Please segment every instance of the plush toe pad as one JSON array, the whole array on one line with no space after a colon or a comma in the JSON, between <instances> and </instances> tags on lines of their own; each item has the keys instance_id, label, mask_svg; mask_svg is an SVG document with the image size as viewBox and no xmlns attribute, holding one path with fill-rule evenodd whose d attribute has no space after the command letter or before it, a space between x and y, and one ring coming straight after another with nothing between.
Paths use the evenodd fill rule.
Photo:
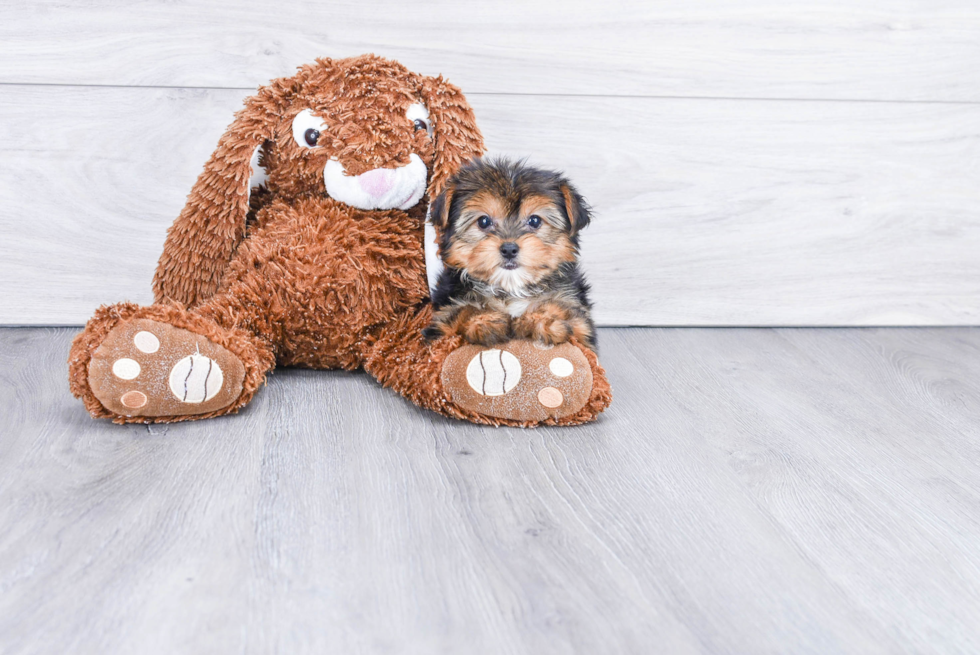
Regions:
<instances>
[{"instance_id":1,"label":"plush toe pad","mask_svg":"<svg viewBox=\"0 0 980 655\"><path fill-rule=\"evenodd\" d=\"M495 349L465 344L447 357L442 370L442 384L457 405L488 416L529 422L572 415L583 407L591 394L593 381L591 367L579 348L567 343L549 349L526 340L514 340Z\"/></svg>"},{"instance_id":2,"label":"plush toe pad","mask_svg":"<svg viewBox=\"0 0 980 655\"><path fill-rule=\"evenodd\" d=\"M234 354L203 336L150 319L135 319L122 323L113 329L93 354L89 366L89 384L94 394L107 409L123 416L170 416L204 414L228 406L238 398L243 388L244 366Z\"/></svg>"}]
</instances>

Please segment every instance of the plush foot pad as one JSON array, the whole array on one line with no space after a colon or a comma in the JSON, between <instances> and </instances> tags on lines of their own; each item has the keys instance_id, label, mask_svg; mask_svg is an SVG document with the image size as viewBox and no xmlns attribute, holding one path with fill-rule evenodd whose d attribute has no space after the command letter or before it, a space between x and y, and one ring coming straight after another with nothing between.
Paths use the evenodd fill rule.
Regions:
<instances>
[{"instance_id":1,"label":"plush foot pad","mask_svg":"<svg viewBox=\"0 0 980 655\"><path fill-rule=\"evenodd\" d=\"M467 344L452 352L447 358L442 368L442 383L456 404L466 409L492 417L531 422L571 415L580 410L587 402L592 390L593 378L588 361L578 348L568 343L553 347L549 347L523 340L514 340L494 349Z\"/></svg>"},{"instance_id":2,"label":"plush foot pad","mask_svg":"<svg viewBox=\"0 0 980 655\"><path fill-rule=\"evenodd\" d=\"M89 366L89 384L96 397L109 410L123 416L171 416L203 414L221 409L233 403L241 395L245 369L237 356L203 336L159 322L147 319L134 319L122 323L113 329L93 354Z\"/></svg>"}]
</instances>

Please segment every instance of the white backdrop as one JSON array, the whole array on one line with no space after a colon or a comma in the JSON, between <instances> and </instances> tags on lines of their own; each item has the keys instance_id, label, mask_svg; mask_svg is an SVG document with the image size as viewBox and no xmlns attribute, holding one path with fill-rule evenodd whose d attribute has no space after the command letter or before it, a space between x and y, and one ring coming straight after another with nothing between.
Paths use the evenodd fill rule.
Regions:
<instances>
[{"instance_id":1,"label":"white backdrop","mask_svg":"<svg viewBox=\"0 0 980 655\"><path fill-rule=\"evenodd\" d=\"M583 238L584 260L595 290L597 322L604 325L825 325L978 324L980 307L980 5L973 0L886 2L882 0L666 0L615 2L377 3L216 1L199 8L152 0L129 6L105 0L0 4L0 324L79 324L101 303L122 300L151 301L150 280L167 229L236 108L255 87L319 56L343 57L373 51L426 74L443 73L467 93L492 152L529 156L532 162L566 170L598 212Z\"/></svg>"}]
</instances>

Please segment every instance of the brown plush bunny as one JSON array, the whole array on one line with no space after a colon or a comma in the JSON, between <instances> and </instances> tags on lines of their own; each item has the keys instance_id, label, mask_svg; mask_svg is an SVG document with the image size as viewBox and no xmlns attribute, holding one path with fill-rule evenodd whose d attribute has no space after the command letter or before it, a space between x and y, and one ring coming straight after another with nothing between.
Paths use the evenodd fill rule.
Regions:
<instances>
[{"instance_id":1,"label":"brown plush bunny","mask_svg":"<svg viewBox=\"0 0 980 655\"><path fill-rule=\"evenodd\" d=\"M462 344L457 336L428 343L420 333L431 319L423 243L426 207L464 161L483 153L483 142L471 109L459 89L441 79L414 74L396 62L368 55L344 60L318 60L289 78L275 80L248 100L220 141L170 230L154 280L155 304L143 307L128 303L101 307L73 343L69 360L71 389L93 415L121 422L175 421L216 416L237 410L248 402L275 365L354 369L361 368L420 406L454 417L496 425L572 424L592 420L610 403L609 386L594 354L573 341L548 350L517 340L493 350ZM257 162L268 176L256 185Z\"/></svg>"}]
</instances>

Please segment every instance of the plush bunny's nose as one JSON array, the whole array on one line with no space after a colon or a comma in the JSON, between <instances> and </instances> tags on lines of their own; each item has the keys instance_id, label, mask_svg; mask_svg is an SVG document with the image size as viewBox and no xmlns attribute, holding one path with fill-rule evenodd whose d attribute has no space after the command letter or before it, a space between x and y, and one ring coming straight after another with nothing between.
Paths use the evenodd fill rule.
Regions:
<instances>
[{"instance_id":1,"label":"plush bunny's nose","mask_svg":"<svg viewBox=\"0 0 980 655\"><path fill-rule=\"evenodd\" d=\"M368 171L358 176L358 181L362 189L368 194L373 197L378 198L382 197L391 190L395 180L396 171L392 169L380 168Z\"/></svg>"}]
</instances>

